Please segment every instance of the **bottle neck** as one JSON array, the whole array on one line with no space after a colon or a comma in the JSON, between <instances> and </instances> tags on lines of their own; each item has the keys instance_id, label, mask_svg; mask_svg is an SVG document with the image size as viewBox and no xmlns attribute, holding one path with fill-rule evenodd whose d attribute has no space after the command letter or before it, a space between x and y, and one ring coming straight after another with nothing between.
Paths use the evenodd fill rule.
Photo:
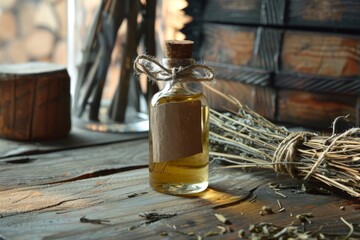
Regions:
<instances>
[{"instance_id":1,"label":"bottle neck","mask_svg":"<svg viewBox=\"0 0 360 240\"><path fill-rule=\"evenodd\" d=\"M172 94L189 95L193 95L198 94L202 92L202 87L201 83L187 82L178 82L174 83L171 81L167 81L169 82L166 82L162 91L161 92L166 95L169 94L174 95Z\"/></svg>"},{"instance_id":2,"label":"bottle neck","mask_svg":"<svg viewBox=\"0 0 360 240\"><path fill-rule=\"evenodd\" d=\"M175 68L191 66L191 65L195 64L195 60L192 58L177 58L179 59L173 58L164 58L163 57L162 62L165 67L170 69L175 67Z\"/></svg>"},{"instance_id":3,"label":"bottle neck","mask_svg":"<svg viewBox=\"0 0 360 240\"><path fill-rule=\"evenodd\" d=\"M163 92L166 92L174 94L191 95L197 94L202 91L201 85L200 83L188 82L187 82L185 78L184 81L179 80L181 81L176 82L170 81L166 82L164 87ZM191 65L195 64L195 60L192 58L183 58L179 59L171 58L163 58L162 62L165 67L169 69L176 68L191 66Z\"/></svg>"}]
</instances>

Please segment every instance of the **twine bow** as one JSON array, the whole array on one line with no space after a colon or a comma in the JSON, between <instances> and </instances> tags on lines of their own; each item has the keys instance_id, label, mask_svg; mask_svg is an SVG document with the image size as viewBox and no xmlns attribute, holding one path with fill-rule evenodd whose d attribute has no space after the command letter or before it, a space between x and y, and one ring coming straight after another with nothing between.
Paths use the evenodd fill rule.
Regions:
<instances>
[{"instance_id":1,"label":"twine bow","mask_svg":"<svg viewBox=\"0 0 360 240\"><path fill-rule=\"evenodd\" d=\"M214 74L213 70L209 67L205 65L197 64L193 64L185 67L181 67L167 68L163 65L159 63L156 59L147 55L139 55L134 62L134 71L138 74L145 73L152 81L173 81L173 83L182 81L191 82L200 82L205 81L209 82L214 80Z\"/></svg>"}]
</instances>

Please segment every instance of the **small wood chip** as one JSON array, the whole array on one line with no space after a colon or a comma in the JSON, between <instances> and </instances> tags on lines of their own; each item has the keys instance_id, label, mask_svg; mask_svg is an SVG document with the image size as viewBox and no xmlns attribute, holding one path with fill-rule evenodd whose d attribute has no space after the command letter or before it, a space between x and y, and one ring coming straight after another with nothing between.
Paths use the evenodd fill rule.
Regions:
<instances>
[{"instance_id":1,"label":"small wood chip","mask_svg":"<svg viewBox=\"0 0 360 240\"><path fill-rule=\"evenodd\" d=\"M160 214L155 212L152 212L148 213L143 213L139 214L139 216L144 218L148 221L146 221L147 224L159 221L159 220L173 217L177 215L178 214L174 213Z\"/></svg>"},{"instance_id":2,"label":"small wood chip","mask_svg":"<svg viewBox=\"0 0 360 240\"><path fill-rule=\"evenodd\" d=\"M238 237L240 238L244 238L245 236L245 230L241 229L238 231Z\"/></svg>"},{"instance_id":3,"label":"small wood chip","mask_svg":"<svg viewBox=\"0 0 360 240\"><path fill-rule=\"evenodd\" d=\"M262 206L262 211L267 212L265 213L273 214L274 213L271 207L267 206Z\"/></svg>"},{"instance_id":4,"label":"small wood chip","mask_svg":"<svg viewBox=\"0 0 360 240\"><path fill-rule=\"evenodd\" d=\"M134 193L127 196L128 198L132 198L143 195L149 193L147 192L143 192L139 193Z\"/></svg>"},{"instance_id":5,"label":"small wood chip","mask_svg":"<svg viewBox=\"0 0 360 240\"><path fill-rule=\"evenodd\" d=\"M206 233L205 232L204 237L208 237L220 235L220 232L211 231Z\"/></svg>"},{"instance_id":6,"label":"small wood chip","mask_svg":"<svg viewBox=\"0 0 360 240\"><path fill-rule=\"evenodd\" d=\"M313 216L313 214L311 213L302 213L304 214L300 214L296 215L296 218L300 220L302 222L308 222L306 223L311 224L311 220L308 218L312 218Z\"/></svg>"},{"instance_id":7,"label":"small wood chip","mask_svg":"<svg viewBox=\"0 0 360 240\"><path fill-rule=\"evenodd\" d=\"M84 216L80 218L80 222L85 223L100 224L105 224L110 223L110 220L98 219L89 219Z\"/></svg>"},{"instance_id":8,"label":"small wood chip","mask_svg":"<svg viewBox=\"0 0 360 240\"><path fill-rule=\"evenodd\" d=\"M128 229L128 231L134 230L135 229L139 227L140 226L134 225L132 227L131 225Z\"/></svg>"},{"instance_id":9,"label":"small wood chip","mask_svg":"<svg viewBox=\"0 0 360 240\"><path fill-rule=\"evenodd\" d=\"M229 222L231 221L226 218L221 214L214 214L217 219L221 222L225 224L230 225L233 223Z\"/></svg>"},{"instance_id":10,"label":"small wood chip","mask_svg":"<svg viewBox=\"0 0 360 240\"><path fill-rule=\"evenodd\" d=\"M226 228L222 226L219 225L216 227L220 229L220 234L222 234L222 235L228 232Z\"/></svg>"}]
</instances>

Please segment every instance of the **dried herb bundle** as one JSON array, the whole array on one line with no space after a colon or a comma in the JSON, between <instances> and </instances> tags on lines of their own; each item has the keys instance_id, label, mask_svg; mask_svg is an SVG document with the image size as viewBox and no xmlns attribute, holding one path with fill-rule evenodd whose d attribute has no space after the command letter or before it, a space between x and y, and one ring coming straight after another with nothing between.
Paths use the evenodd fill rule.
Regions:
<instances>
[{"instance_id":1,"label":"dried herb bundle","mask_svg":"<svg viewBox=\"0 0 360 240\"><path fill-rule=\"evenodd\" d=\"M319 181L328 185L342 190L355 197L360 197L360 139L358 135L360 132L360 128L353 128L341 134L334 134L330 136L321 135L309 132L291 132L284 127L277 126L242 104L236 99L207 86L207 88L221 96L238 109L237 111L228 110L227 112L221 113L211 109L210 124L210 142L211 150L210 155L215 159L222 160L234 165L228 167L238 167L243 168L254 167L267 168L272 169L278 172L286 173L293 177L306 180L311 179Z\"/></svg>"}]
</instances>

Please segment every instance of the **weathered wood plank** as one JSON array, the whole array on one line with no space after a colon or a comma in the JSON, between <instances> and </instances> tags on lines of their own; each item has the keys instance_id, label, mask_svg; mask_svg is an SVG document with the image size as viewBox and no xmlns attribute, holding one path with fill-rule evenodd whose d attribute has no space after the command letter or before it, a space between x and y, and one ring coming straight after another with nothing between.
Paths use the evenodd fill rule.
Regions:
<instances>
[{"instance_id":1,"label":"weathered wood plank","mask_svg":"<svg viewBox=\"0 0 360 240\"><path fill-rule=\"evenodd\" d=\"M240 82L264 87L271 86L272 84L272 72L264 70L248 67L232 65L233 64L224 64L212 62L206 62L205 64L211 67L215 72L215 79L222 79Z\"/></svg>"},{"instance_id":2,"label":"weathered wood plank","mask_svg":"<svg viewBox=\"0 0 360 240\"><path fill-rule=\"evenodd\" d=\"M328 77L296 73L284 73L280 72L275 74L274 84L276 88L284 89L288 89L308 91L323 93L353 95L360 96L360 81L359 77Z\"/></svg>"},{"instance_id":3,"label":"weathered wood plank","mask_svg":"<svg viewBox=\"0 0 360 240\"><path fill-rule=\"evenodd\" d=\"M257 24L261 24L280 25L284 23L285 0L208 0L205 5L205 8L203 14L204 21L211 21L227 23L238 23L242 24L246 23Z\"/></svg>"},{"instance_id":4,"label":"weathered wood plank","mask_svg":"<svg viewBox=\"0 0 360 240\"><path fill-rule=\"evenodd\" d=\"M258 113L270 120L275 120L276 102L276 93L275 89L268 87L262 87L254 85L246 84L237 81L225 80L217 78L216 83L213 87L218 90L226 94L234 97L239 100L242 104L246 105ZM218 95L213 93L205 88L204 88L206 96L209 102L210 107L221 111L225 111L227 109L237 110L223 98Z\"/></svg>"},{"instance_id":5,"label":"weathered wood plank","mask_svg":"<svg viewBox=\"0 0 360 240\"><path fill-rule=\"evenodd\" d=\"M108 143L121 142L129 140L140 139L147 137L147 133L128 133L130 134L123 133L119 134L113 133L104 133L86 130L80 127L73 127L70 133L67 137L61 139L55 140L32 142L27 143L23 142L0 139L0 159L13 156L18 156L41 153L57 151L68 149L84 147ZM79 126L81 125L81 122L78 122L75 118L72 122Z\"/></svg>"},{"instance_id":6,"label":"weathered wood plank","mask_svg":"<svg viewBox=\"0 0 360 240\"><path fill-rule=\"evenodd\" d=\"M204 41L202 45L203 52L203 56L204 60L209 61L223 63L227 63L237 65L246 65L250 62L253 52L254 48L254 44L256 36L256 28L233 26L228 25L212 24L204 24Z\"/></svg>"},{"instance_id":7,"label":"weathered wood plank","mask_svg":"<svg viewBox=\"0 0 360 240\"><path fill-rule=\"evenodd\" d=\"M232 222L231 228L235 231L219 237L230 238L236 238L238 229L247 228L251 223L270 222L284 226L292 223L296 226L302 226L295 216L307 212L313 212L312 224L305 226L309 230L314 230L323 225L322 232L346 235L348 231L348 227L340 221L340 216L353 223L360 222L359 205L352 201L334 196L302 194L294 192L302 187L300 182L281 177L276 177L274 173L261 171L250 173L227 169L212 171L210 188L203 193L189 198L165 195L155 192L149 188L146 168L97 178L92 178L67 183L28 187L2 191L0 195L0 228L5 239L26 239L30 237L34 239L114 239L120 236L125 239L158 239L165 231L169 237L187 238L186 233L193 232L197 235L203 236L210 231L217 231L217 225L223 225L215 218L214 213L221 213ZM149 223L141 215L154 211L159 214L177 214L169 218ZM287 198L282 198L269 187L268 182L276 182L286 188L281 191ZM263 216L258 213L264 204L271 206L275 213ZM84 216L88 219L100 219L109 221L102 224L93 224L79 221ZM277 199L279 199L286 210L278 213ZM340 206L346 206L346 210L340 210ZM248 201L256 195L255 201ZM135 196L135 193L143 193Z\"/></svg>"},{"instance_id":8,"label":"weathered wood plank","mask_svg":"<svg viewBox=\"0 0 360 240\"><path fill-rule=\"evenodd\" d=\"M360 9L360 3L355 0L288 0L288 19L287 23L291 26L297 26L320 27L328 28L359 29L360 27L358 23L360 19L359 13Z\"/></svg>"},{"instance_id":9,"label":"weathered wood plank","mask_svg":"<svg viewBox=\"0 0 360 240\"><path fill-rule=\"evenodd\" d=\"M204 38L201 55L204 60L214 62L231 64L239 66L247 66L259 68L265 70L276 70L278 66L278 60L282 31L274 29L264 28L244 27L240 26L216 24L204 24L203 26Z\"/></svg>"},{"instance_id":10,"label":"weathered wood plank","mask_svg":"<svg viewBox=\"0 0 360 240\"><path fill-rule=\"evenodd\" d=\"M312 128L330 129L332 123L336 117L341 116L349 115L350 124L354 126L358 125L359 117L359 113L357 103L357 97L353 96L330 94L325 94L291 90L279 90L277 102L278 110L277 121L291 123L303 126L314 127Z\"/></svg>"},{"instance_id":11,"label":"weathered wood plank","mask_svg":"<svg viewBox=\"0 0 360 240\"><path fill-rule=\"evenodd\" d=\"M11 189L17 186L26 186L39 185L65 181L79 180L91 176L93 177L112 174L128 170L132 168L146 167L148 160L148 145L147 140L138 140L138 141L110 144L103 146L94 146L90 148L81 148L74 150L63 151L46 154L32 155L28 155L21 157L12 157L0 159L0 191L6 189Z\"/></svg>"},{"instance_id":12,"label":"weathered wood plank","mask_svg":"<svg viewBox=\"0 0 360 240\"><path fill-rule=\"evenodd\" d=\"M24 164L11 164L11 158L2 159L0 166L0 182L6 186L0 190L0 220L1 238L9 239L116 239L120 236L125 239L159 239L164 231L171 238L192 238L186 234L193 231L197 235L204 236L211 231L218 231L217 226L222 224L215 218L214 213L221 213L232 222L231 228L235 231L219 237L236 238L238 229L248 228L249 223L270 222L284 226L293 222L298 226L302 226L295 216L305 212L314 213L313 223L305 227L312 231L323 225L323 232L346 235L349 228L338 219L343 216L347 221L355 223L360 221L359 204L340 195L329 196L308 194L301 191L302 182L268 171L245 172L235 169L219 169L212 163L209 189L203 193L188 197L171 196L158 193L150 188L148 183L147 156L147 140L122 143L111 144L83 149L75 149L66 151L28 156L37 159ZM170 218L164 219L160 217L158 221L150 223L142 216L150 212L160 214L169 214ZM287 195L286 199L276 194L267 183L274 182L283 186L282 194ZM259 212L264 205L269 205L275 210L274 214L261 216ZM277 199L279 199L286 210L282 212L277 212ZM93 223L79 220L83 218L97 220ZM341 210L339 206L345 206L346 210ZM124 168L127 166L134 166L134 168Z\"/></svg>"},{"instance_id":13,"label":"weathered wood plank","mask_svg":"<svg viewBox=\"0 0 360 240\"><path fill-rule=\"evenodd\" d=\"M333 77L358 77L360 73L360 37L352 36L329 34L325 34L309 32L287 31L284 36L281 60L282 65L281 70L285 72L293 72Z\"/></svg>"}]
</instances>

